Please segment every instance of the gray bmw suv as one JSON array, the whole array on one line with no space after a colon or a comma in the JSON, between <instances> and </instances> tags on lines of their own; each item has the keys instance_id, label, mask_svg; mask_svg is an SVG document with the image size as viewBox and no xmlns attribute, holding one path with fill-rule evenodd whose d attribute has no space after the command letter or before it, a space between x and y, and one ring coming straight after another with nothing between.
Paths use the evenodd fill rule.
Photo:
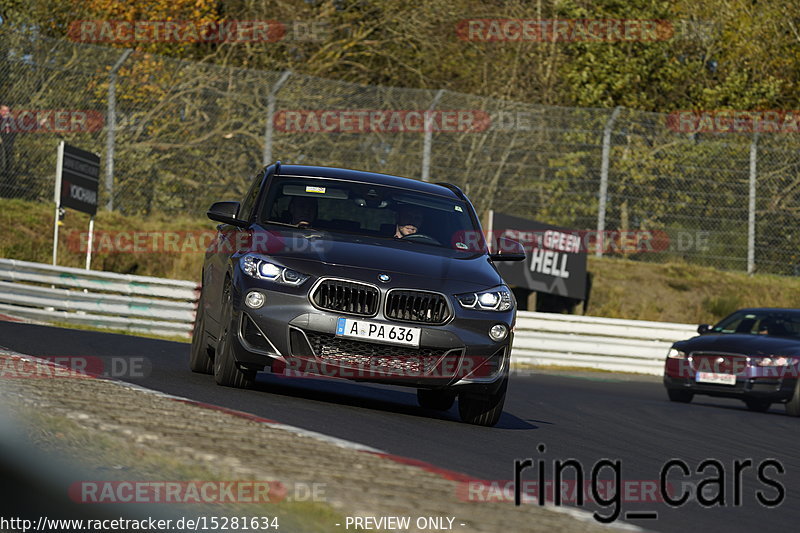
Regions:
<instances>
[{"instance_id":1,"label":"gray bmw suv","mask_svg":"<svg viewBox=\"0 0 800 533\"><path fill-rule=\"evenodd\" d=\"M192 341L190 367L195 372L214 374L217 384L235 387L252 386L258 372L266 369L285 376L323 376L414 387L421 408L448 411L457 399L462 421L491 427L499 421L505 399L516 310L515 299L493 264L499 260L523 260L526 252L518 243L501 239L490 253L473 206L458 187L368 172L322 167L275 164L258 173L242 202L217 202L210 207L207 217L220 223L215 240L207 250L202 273L202 291Z\"/></svg>"}]
</instances>

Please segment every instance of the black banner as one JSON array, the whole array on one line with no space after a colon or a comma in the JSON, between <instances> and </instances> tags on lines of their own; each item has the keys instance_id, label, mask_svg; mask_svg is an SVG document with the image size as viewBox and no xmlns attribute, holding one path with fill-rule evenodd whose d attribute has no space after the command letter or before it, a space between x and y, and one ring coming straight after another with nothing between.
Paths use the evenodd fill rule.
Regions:
<instances>
[{"instance_id":1,"label":"black banner","mask_svg":"<svg viewBox=\"0 0 800 533\"><path fill-rule=\"evenodd\" d=\"M57 178L60 185L59 196L59 206L68 207L94 216L98 206L98 189L100 166L100 157L92 153L64 144L63 149L63 156L60 167L61 175Z\"/></svg>"},{"instance_id":2,"label":"black banner","mask_svg":"<svg viewBox=\"0 0 800 533\"><path fill-rule=\"evenodd\" d=\"M492 212L490 240L495 241L500 237L506 237L520 242L526 249L526 260L522 262L505 262L499 261L495 263L504 280L510 285L523 287L536 291L585 300L586 296L587 253L581 237L581 232L526 219Z\"/></svg>"}]
</instances>

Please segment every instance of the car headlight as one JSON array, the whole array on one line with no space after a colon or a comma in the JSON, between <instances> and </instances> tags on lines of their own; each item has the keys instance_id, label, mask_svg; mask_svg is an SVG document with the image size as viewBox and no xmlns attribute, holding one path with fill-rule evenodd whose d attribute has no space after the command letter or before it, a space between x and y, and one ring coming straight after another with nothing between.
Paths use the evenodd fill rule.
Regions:
<instances>
[{"instance_id":1,"label":"car headlight","mask_svg":"<svg viewBox=\"0 0 800 533\"><path fill-rule=\"evenodd\" d=\"M667 358L678 359L686 359L686 352L677 349L673 347L668 351Z\"/></svg>"},{"instance_id":2,"label":"car headlight","mask_svg":"<svg viewBox=\"0 0 800 533\"><path fill-rule=\"evenodd\" d=\"M271 262L264 257L257 254L246 254L240 260L240 265L243 272L252 278L272 281L280 284L292 286L299 286L309 278L309 276Z\"/></svg>"},{"instance_id":3,"label":"car headlight","mask_svg":"<svg viewBox=\"0 0 800 533\"><path fill-rule=\"evenodd\" d=\"M769 356L756 359L755 362L756 366L765 367L769 366L772 367L785 367L795 363L797 361L794 358L785 356Z\"/></svg>"},{"instance_id":4,"label":"car headlight","mask_svg":"<svg viewBox=\"0 0 800 533\"><path fill-rule=\"evenodd\" d=\"M493 311L506 311L512 308L512 299L510 291L506 286L500 288L482 292L461 294L455 296L461 306L465 308Z\"/></svg>"}]
</instances>

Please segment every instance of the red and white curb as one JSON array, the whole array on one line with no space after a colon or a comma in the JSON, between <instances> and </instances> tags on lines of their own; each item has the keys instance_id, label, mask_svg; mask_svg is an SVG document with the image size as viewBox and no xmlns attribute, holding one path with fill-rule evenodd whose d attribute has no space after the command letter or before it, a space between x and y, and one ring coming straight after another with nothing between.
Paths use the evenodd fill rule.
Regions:
<instances>
[{"instance_id":1,"label":"red and white curb","mask_svg":"<svg viewBox=\"0 0 800 533\"><path fill-rule=\"evenodd\" d=\"M290 425L241 411L170 394L114 379L93 377L87 376L87 379L95 379L112 383L118 386L185 404L222 413L262 424L268 427L283 430L299 436L310 438L345 449L366 453L407 466L414 467L439 476L449 481L464 482L481 481L462 473L438 467L424 461L393 454L359 443ZM548 504L543 506L549 510L567 515L579 521L599 525L590 512L579 509ZM0 346L0 356L7 356L18 360L34 362L55 367L67 368L48 360L12 351ZM637 526L620 521L607 525L619 530L642 532L646 530ZM523 502L529 504L535 503L534 498L523 494Z\"/></svg>"}]
</instances>

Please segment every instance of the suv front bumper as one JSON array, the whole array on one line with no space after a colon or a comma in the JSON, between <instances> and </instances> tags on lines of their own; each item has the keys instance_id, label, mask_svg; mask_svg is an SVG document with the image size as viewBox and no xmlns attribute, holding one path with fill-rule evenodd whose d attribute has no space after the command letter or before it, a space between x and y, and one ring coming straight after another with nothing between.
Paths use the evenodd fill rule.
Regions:
<instances>
[{"instance_id":1,"label":"suv front bumper","mask_svg":"<svg viewBox=\"0 0 800 533\"><path fill-rule=\"evenodd\" d=\"M262 308L252 309L242 305L244 293L233 291L233 311L237 334L231 339L235 359L240 365L261 369L269 367L288 376L319 375L353 380L423 388L453 387L460 391L491 393L497 390L508 373L514 312L490 312L458 309L447 324L434 326L387 320L380 311L373 317L360 317L314 308L305 293L265 289L261 286L249 288L246 281L244 291L257 290L265 295L266 301ZM336 335L337 322L340 317L357 318L388 325L416 327L421 329L419 348L344 338ZM500 343L488 337L489 328L500 322L509 328L509 334Z\"/></svg>"}]
</instances>

